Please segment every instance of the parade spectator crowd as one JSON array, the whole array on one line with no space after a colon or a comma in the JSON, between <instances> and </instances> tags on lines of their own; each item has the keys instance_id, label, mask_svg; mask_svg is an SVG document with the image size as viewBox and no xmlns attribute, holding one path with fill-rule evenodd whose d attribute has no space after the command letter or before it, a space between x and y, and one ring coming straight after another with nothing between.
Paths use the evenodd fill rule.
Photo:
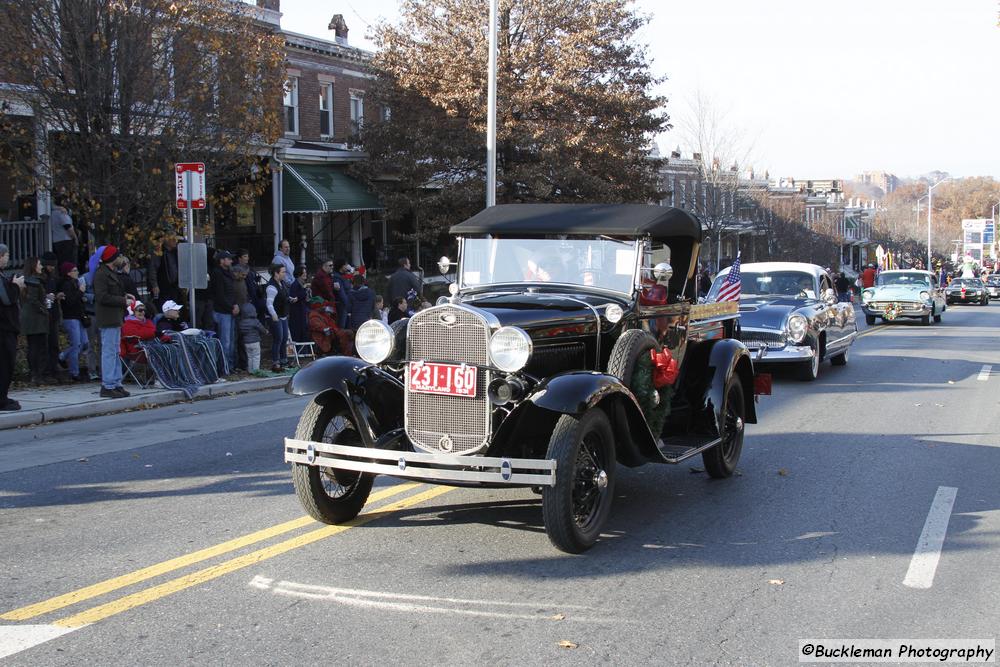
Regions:
<instances>
[{"instance_id":1,"label":"parade spectator crowd","mask_svg":"<svg viewBox=\"0 0 1000 667\"><path fill-rule=\"evenodd\" d=\"M26 259L22 272L9 272L10 249L0 243L0 411L20 410L20 404L8 396L20 349L24 350L30 385L46 385L100 381L102 398L128 397L122 377L137 365L147 365L166 386L171 382L215 381L234 372L262 374L262 350L270 341L269 371L282 372L294 363L290 359L291 345L311 343L316 355L354 355L354 331L373 317L389 324L429 305L422 298L422 279L411 270L409 258L399 258L397 268L389 277L386 299L368 286L365 266L355 268L344 258L325 259L313 267L297 265L289 255L290 243L283 239L265 272L254 270L248 250L209 249L209 288L196 291L197 329L192 328L186 292L179 284L178 238L168 236L145 263L145 290L140 290L135 279L143 274L131 270L131 260L111 244L98 247L85 264L76 264L76 239L69 214L61 207L53 213L63 234L53 237L53 251ZM175 379L183 374L171 366L186 363L190 370L186 380ZM179 351L162 350L163 345L177 347Z\"/></svg>"}]
</instances>

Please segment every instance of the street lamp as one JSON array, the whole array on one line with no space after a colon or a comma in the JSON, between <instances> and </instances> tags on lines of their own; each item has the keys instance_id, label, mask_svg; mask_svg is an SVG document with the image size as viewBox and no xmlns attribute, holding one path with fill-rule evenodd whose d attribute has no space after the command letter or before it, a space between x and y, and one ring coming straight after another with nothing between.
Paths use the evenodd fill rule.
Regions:
<instances>
[{"instance_id":1,"label":"street lamp","mask_svg":"<svg viewBox=\"0 0 1000 667\"><path fill-rule=\"evenodd\" d=\"M951 177L945 177L935 183L928 186L927 236L927 260L926 269L930 272L932 269L931 234L931 225L933 205L933 189L950 178Z\"/></svg>"}]
</instances>

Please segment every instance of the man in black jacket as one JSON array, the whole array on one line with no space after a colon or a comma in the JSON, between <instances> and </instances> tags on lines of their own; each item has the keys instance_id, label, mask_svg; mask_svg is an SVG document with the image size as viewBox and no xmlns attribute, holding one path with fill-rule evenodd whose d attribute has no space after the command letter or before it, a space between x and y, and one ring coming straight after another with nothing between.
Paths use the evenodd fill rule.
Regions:
<instances>
[{"instance_id":1,"label":"man in black jacket","mask_svg":"<svg viewBox=\"0 0 1000 667\"><path fill-rule=\"evenodd\" d=\"M20 290L24 284L24 278L19 276L9 281L1 271L7 266L9 259L9 248L4 244L0 244L0 411L11 411L20 410L21 406L17 401L9 398L8 393L15 367L18 334L20 329L20 310L19 306Z\"/></svg>"},{"instance_id":2,"label":"man in black jacket","mask_svg":"<svg viewBox=\"0 0 1000 667\"><path fill-rule=\"evenodd\" d=\"M236 351L235 347L236 337L236 317L239 313L239 307L236 300L235 279L230 269L233 262L233 256L229 251L221 250L215 254L216 264L213 268L210 275L210 291L213 304L213 317L218 335L226 356L226 359L230 369L235 368L236 360Z\"/></svg>"}]
</instances>

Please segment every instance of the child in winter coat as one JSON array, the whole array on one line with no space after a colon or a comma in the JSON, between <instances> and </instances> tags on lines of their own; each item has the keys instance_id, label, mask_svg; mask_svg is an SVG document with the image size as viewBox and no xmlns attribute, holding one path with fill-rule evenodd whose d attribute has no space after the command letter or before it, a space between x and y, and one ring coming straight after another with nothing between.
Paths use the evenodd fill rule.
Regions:
<instances>
[{"instance_id":1,"label":"child in winter coat","mask_svg":"<svg viewBox=\"0 0 1000 667\"><path fill-rule=\"evenodd\" d=\"M255 307L252 303L248 302L242 306L238 327L246 352L248 372L254 373L260 369L261 335L267 333L267 330L257 317L257 312Z\"/></svg>"}]
</instances>

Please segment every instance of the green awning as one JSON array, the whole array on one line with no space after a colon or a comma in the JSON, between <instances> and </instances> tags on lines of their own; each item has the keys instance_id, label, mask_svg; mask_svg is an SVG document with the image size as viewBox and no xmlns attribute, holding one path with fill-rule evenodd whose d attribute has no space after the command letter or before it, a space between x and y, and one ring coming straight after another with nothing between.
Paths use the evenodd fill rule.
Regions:
<instances>
[{"instance_id":1,"label":"green awning","mask_svg":"<svg viewBox=\"0 0 1000 667\"><path fill-rule=\"evenodd\" d=\"M340 169L331 165L295 164L285 163L283 167L283 210L287 213L312 213L381 210L383 207L373 193L369 192L363 184L346 174Z\"/></svg>"}]
</instances>

